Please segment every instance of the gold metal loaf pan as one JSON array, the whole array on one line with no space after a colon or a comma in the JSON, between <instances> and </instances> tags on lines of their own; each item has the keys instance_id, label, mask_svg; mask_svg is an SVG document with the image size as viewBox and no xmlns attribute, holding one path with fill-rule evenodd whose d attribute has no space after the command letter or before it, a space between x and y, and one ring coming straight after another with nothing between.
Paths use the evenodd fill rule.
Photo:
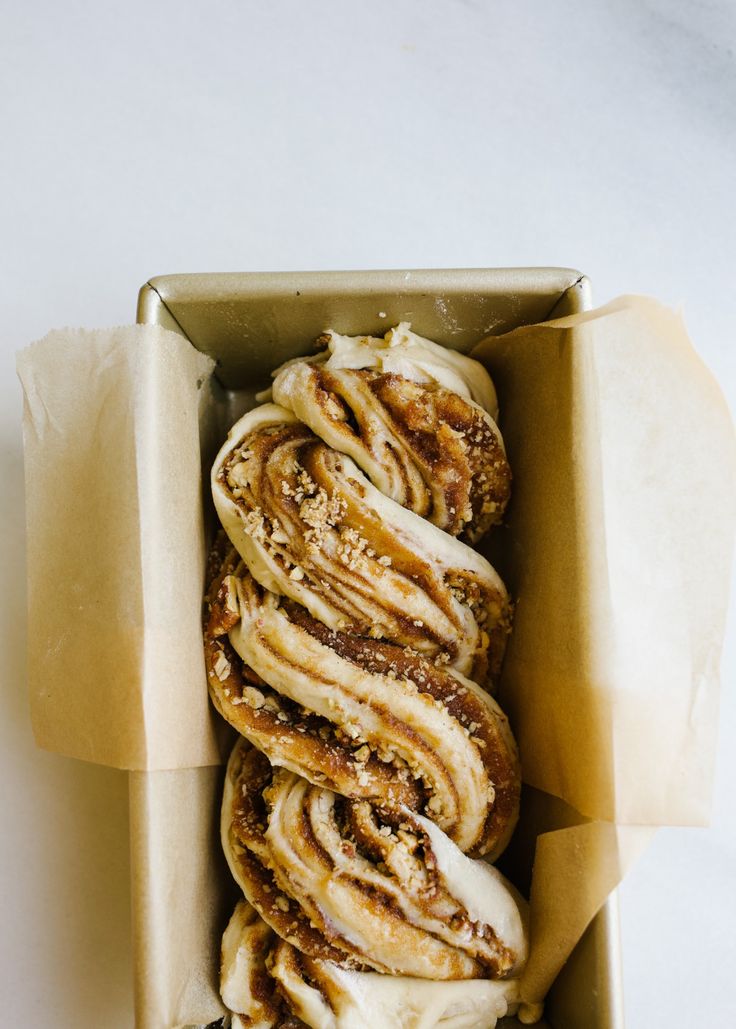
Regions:
<instances>
[{"instance_id":1,"label":"gold metal loaf pan","mask_svg":"<svg viewBox=\"0 0 736 1029\"><path fill-rule=\"evenodd\" d=\"M522 325L579 312L591 306L589 284L582 274L565 268L218 274L177 275L154 278L139 293L138 322L155 323L183 334L196 348L216 359L218 378L236 410L250 403L254 392L268 384L270 371L287 359L310 351L313 339L328 326L347 334L368 333L381 334L400 321L410 321L415 331L449 347L465 351L485 336L503 333ZM548 996L544 1025L558 1029L622 1029L623 1025L617 909L614 895L589 927ZM131 773L131 817L136 839L150 841L156 834L157 804L151 804L161 773ZM147 1023L143 980L166 970L149 968L146 917L135 919L139 1013ZM146 868L136 868L137 847L133 846L133 914L149 909L139 898L155 893L157 884L146 881ZM212 933L224 928L231 887L224 872L222 922L217 929L218 914L210 915ZM218 805L219 776L210 775L213 808ZM211 950L211 983L216 983L217 946ZM515 583L503 568L512 594ZM503 1026L519 1025L515 1019L505 1019ZM219 868L219 856L212 855L213 868ZM504 402L502 385L499 390L502 415Z\"/></svg>"}]
</instances>

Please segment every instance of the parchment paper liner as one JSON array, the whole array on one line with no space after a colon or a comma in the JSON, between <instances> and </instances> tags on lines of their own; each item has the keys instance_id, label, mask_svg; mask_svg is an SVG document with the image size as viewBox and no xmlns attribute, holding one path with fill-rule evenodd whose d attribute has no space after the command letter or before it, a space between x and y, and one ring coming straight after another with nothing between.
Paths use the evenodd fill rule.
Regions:
<instances>
[{"instance_id":1,"label":"parchment paper liner","mask_svg":"<svg viewBox=\"0 0 736 1029\"><path fill-rule=\"evenodd\" d=\"M538 837L531 890L532 954L522 986L531 1014L591 919L659 825L708 823L717 714L718 668L726 606L734 508L734 438L719 388L695 354L678 317L651 300L624 298L604 308L492 338L475 349L494 375L502 405L502 425L516 478L508 531L492 537L493 558L518 600L515 628L504 671L501 698L520 742L526 781L546 793L548 831ZM18 356L25 397L26 492L29 547L29 683L34 729L39 746L77 757L132 770L134 899L137 940L138 1025L158 1028L212 1020L223 1012L216 987L217 938L232 897L213 829L218 789L221 746L207 706L199 634L204 549L200 463L225 428L216 385L205 382L213 364L180 337L153 326L53 333Z\"/></svg>"}]
</instances>

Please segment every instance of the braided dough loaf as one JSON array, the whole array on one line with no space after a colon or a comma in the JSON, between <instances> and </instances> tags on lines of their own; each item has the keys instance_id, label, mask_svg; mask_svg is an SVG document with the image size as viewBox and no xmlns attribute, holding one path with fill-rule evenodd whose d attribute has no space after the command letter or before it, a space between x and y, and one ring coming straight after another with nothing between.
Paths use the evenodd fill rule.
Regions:
<instances>
[{"instance_id":1,"label":"braided dough loaf","mask_svg":"<svg viewBox=\"0 0 736 1029\"><path fill-rule=\"evenodd\" d=\"M512 478L496 421L496 391L479 364L416 336L403 324L381 339L324 334L322 354L288 363L276 372L272 400L245 415L233 427L212 468L212 491L223 529L211 554L204 637L210 692L216 707L241 735L229 761L222 812L222 840L228 862L250 905L239 906L223 941L223 997L244 1025L366 1027L364 997L372 997L374 1026L492 1025L514 1000L513 984L526 959L525 905L513 888L480 856L493 860L507 844L518 814L520 774L517 750L504 714L488 692L500 670L512 610L505 587L491 565L469 546L502 517Z\"/></svg>"}]
</instances>

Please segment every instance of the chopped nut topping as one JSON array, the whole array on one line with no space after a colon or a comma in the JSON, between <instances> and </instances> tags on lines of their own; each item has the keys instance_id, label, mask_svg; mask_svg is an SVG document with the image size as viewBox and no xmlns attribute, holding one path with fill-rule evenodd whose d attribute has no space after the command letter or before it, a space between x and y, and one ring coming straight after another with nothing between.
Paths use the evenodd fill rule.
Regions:
<instances>
[{"instance_id":1,"label":"chopped nut topping","mask_svg":"<svg viewBox=\"0 0 736 1029\"><path fill-rule=\"evenodd\" d=\"M213 670L215 674L220 681L225 681L231 672L231 666L225 655L222 651L219 651L213 665Z\"/></svg>"},{"instance_id":2,"label":"chopped nut topping","mask_svg":"<svg viewBox=\"0 0 736 1029\"><path fill-rule=\"evenodd\" d=\"M242 699L248 706L255 709L259 709L264 706L265 698L261 691L254 687L248 686L242 689Z\"/></svg>"}]
</instances>

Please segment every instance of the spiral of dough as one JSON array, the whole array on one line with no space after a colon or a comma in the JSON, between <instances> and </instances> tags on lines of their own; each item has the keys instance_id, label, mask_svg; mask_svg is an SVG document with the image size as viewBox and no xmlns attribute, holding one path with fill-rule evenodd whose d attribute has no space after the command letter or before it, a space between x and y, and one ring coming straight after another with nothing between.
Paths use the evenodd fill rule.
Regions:
<instances>
[{"instance_id":1,"label":"spiral of dough","mask_svg":"<svg viewBox=\"0 0 736 1029\"><path fill-rule=\"evenodd\" d=\"M453 668L481 683L499 670L509 626L509 602L505 587L488 561L470 547L382 494L348 457L328 446L286 409L267 403L247 414L234 425L213 471L213 495L221 523L255 579L268 590L298 602L325 625L361 636L388 640L448 662Z\"/></svg>"},{"instance_id":2,"label":"spiral of dough","mask_svg":"<svg viewBox=\"0 0 736 1029\"><path fill-rule=\"evenodd\" d=\"M373 369L336 367L334 355L331 367L302 361L291 363L276 375L273 390L274 401L290 410L332 448L351 457L383 494L451 534L476 542L502 515L510 494L510 472L500 432L492 416L479 405L436 382L416 382L396 373ZM332 351L342 352L331 334Z\"/></svg>"},{"instance_id":3,"label":"spiral of dough","mask_svg":"<svg viewBox=\"0 0 736 1029\"><path fill-rule=\"evenodd\" d=\"M233 1015L232 1029L296 1029L297 1025L320 1029L425 1029L438 1025L452 1029L494 1029L498 1018L514 1014L518 1006L518 980L473 980L430 982L409 976L390 976L348 968L305 954L273 932L247 901L239 901L222 939L222 996Z\"/></svg>"},{"instance_id":4,"label":"spiral of dough","mask_svg":"<svg viewBox=\"0 0 736 1029\"><path fill-rule=\"evenodd\" d=\"M305 954L351 967L438 980L511 977L520 967L527 951L519 901L493 866L467 858L430 820L407 809L380 808L365 801L350 801L283 768L274 768L264 754L242 739L235 747L227 771L221 826L224 850L232 872L248 900L277 934Z\"/></svg>"},{"instance_id":5,"label":"spiral of dough","mask_svg":"<svg viewBox=\"0 0 736 1029\"><path fill-rule=\"evenodd\" d=\"M517 753L506 717L494 699L476 683L443 664L438 664L394 644L327 628L298 605L259 587L235 552L221 539L215 554L216 573L210 595L210 609L205 634L212 698L223 716L276 764L352 799L376 800L394 806L401 804L426 812L463 851L494 857L503 850L515 822L518 802L519 774Z\"/></svg>"}]
</instances>

